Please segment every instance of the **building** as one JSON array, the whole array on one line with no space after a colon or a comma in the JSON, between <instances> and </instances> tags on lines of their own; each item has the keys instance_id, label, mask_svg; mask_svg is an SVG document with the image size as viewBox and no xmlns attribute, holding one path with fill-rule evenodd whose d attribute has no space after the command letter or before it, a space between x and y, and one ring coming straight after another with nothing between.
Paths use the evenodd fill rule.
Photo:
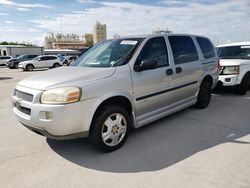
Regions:
<instances>
[{"instance_id":1,"label":"building","mask_svg":"<svg viewBox=\"0 0 250 188\"><path fill-rule=\"evenodd\" d=\"M66 34L66 35L58 33L59 34L49 33L44 38L44 43L45 49L84 49L89 47L93 45L93 35L91 34L86 34L82 36L81 36L74 34Z\"/></svg>"},{"instance_id":2,"label":"building","mask_svg":"<svg viewBox=\"0 0 250 188\"><path fill-rule=\"evenodd\" d=\"M101 24L100 22L96 22L96 23L93 29L93 36L94 44L96 43L107 39L107 35L106 24Z\"/></svg>"}]
</instances>

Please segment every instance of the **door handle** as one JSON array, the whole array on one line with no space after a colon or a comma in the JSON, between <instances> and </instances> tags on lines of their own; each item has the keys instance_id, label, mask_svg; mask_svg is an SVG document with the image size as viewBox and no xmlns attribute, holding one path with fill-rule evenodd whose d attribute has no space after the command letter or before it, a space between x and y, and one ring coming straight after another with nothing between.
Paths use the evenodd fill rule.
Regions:
<instances>
[{"instance_id":1,"label":"door handle","mask_svg":"<svg viewBox=\"0 0 250 188\"><path fill-rule=\"evenodd\" d=\"M172 75L173 73L173 69L167 69L166 71L166 75Z\"/></svg>"},{"instance_id":2,"label":"door handle","mask_svg":"<svg viewBox=\"0 0 250 188\"><path fill-rule=\"evenodd\" d=\"M182 68L180 67L176 67L176 72L177 74L182 72Z\"/></svg>"}]
</instances>

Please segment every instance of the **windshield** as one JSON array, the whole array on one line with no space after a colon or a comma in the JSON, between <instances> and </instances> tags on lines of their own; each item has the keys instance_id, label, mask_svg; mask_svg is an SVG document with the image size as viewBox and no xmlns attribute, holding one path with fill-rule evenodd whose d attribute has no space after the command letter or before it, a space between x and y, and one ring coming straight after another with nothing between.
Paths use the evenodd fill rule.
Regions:
<instances>
[{"instance_id":1,"label":"windshield","mask_svg":"<svg viewBox=\"0 0 250 188\"><path fill-rule=\"evenodd\" d=\"M21 60L26 58L26 55L20 55L22 56L19 56L16 58Z\"/></svg>"},{"instance_id":2,"label":"windshield","mask_svg":"<svg viewBox=\"0 0 250 188\"><path fill-rule=\"evenodd\" d=\"M42 57L40 56L38 56L33 59L34 60L38 60Z\"/></svg>"},{"instance_id":3,"label":"windshield","mask_svg":"<svg viewBox=\"0 0 250 188\"><path fill-rule=\"evenodd\" d=\"M102 42L99 43L94 46L85 53L72 64L72 66L91 67L103 67L101 68L108 67L119 66L127 63L130 58L133 54L139 44L143 39L144 38L129 38L125 39L120 39L110 40Z\"/></svg>"},{"instance_id":4,"label":"windshield","mask_svg":"<svg viewBox=\"0 0 250 188\"><path fill-rule=\"evenodd\" d=\"M218 55L220 58L221 59L250 59L250 46L232 46L228 47L219 47L217 50Z\"/></svg>"}]
</instances>

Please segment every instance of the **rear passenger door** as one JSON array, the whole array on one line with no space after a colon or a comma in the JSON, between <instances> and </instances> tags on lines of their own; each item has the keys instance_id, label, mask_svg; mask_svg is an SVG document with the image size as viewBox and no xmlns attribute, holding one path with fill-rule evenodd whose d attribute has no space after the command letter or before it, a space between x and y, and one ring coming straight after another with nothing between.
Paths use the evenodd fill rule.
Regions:
<instances>
[{"instance_id":1,"label":"rear passenger door","mask_svg":"<svg viewBox=\"0 0 250 188\"><path fill-rule=\"evenodd\" d=\"M172 60L174 64L173 70L174 68L173 84L177 90L173 90L174 94L173 92L175 102L181 101L183 100L186 102L193 100L194 100L196 94L198 90L198 81L202 74L201 66L197 49L194 42L193 38L190 36L168 36L173 56L172 55Z\"/></svg>"},{"instance_id":2,"label":"rear passenger door","mask_svg":"<svg viewBox=\"0 0 250 188\"><path fill-rule=\"evenodd\" d=\"M211 41L206 38L202 37L196 37L196 39L200 48L202 56L202 62L203 70L204 72L208 72L214 74L218 73L218 70L219 68L217 64L218 58L216 55L215 49L214 48L211 42Z\"/></svg>"}]
</instances>

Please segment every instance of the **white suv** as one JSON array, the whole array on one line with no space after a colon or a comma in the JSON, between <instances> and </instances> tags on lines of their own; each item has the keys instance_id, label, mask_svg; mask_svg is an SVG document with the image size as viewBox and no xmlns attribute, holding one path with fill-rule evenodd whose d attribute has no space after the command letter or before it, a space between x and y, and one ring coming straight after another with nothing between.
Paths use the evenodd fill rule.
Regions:
<instances>
[{"instance_id":1,"label":"white suv","mask_svg":"<svg viewBox=\"0 0 250 188\"><path fill-rule=\"evenodd\" d=\"M59 68L38 74L19 82L15 88L12 98L13 102L13 110L20 122L30 130L53 139L69 139L89 136L95 146L106 151L112 151L122 146L125 142L130 128L138 128L163 117L193 105L199 108L206 108L209 104L211 97L211 91L217 83L219 74L218 59L214 48L210 40L202 36L186 35L172 35L151 35L122 38L100 42L94 46L74 62L72 66Z\"/></svg>"},{"instance_id":2,"label":"white suv","mask_svg":"<svg viewBox=\"0 0 250 188\"><path fill-rule=\"evenodd\" d=\"M40 68L54 68L58 67L62 65L62 63L58 57L54 55L44 55L42 56L38 56L35 58L29 61L24 61L18 64L18 68L29 71L32 71L33 69Z\"/></svg>"},{"instance_id":3,"label":"white suv","mask_svg":"<svg viewBox=\"0 0 250 188\"><path fill-rule=\"evenodd\" d=\"M250 42L242 42L238 43L233 43L229 44L221 45L217 47L217 52L220 59L220 64L221 68L219 78L218 86L234 86L237 93L240 94L246 94L247 91L250 84Z\"/></svg>"}]
</instances>

